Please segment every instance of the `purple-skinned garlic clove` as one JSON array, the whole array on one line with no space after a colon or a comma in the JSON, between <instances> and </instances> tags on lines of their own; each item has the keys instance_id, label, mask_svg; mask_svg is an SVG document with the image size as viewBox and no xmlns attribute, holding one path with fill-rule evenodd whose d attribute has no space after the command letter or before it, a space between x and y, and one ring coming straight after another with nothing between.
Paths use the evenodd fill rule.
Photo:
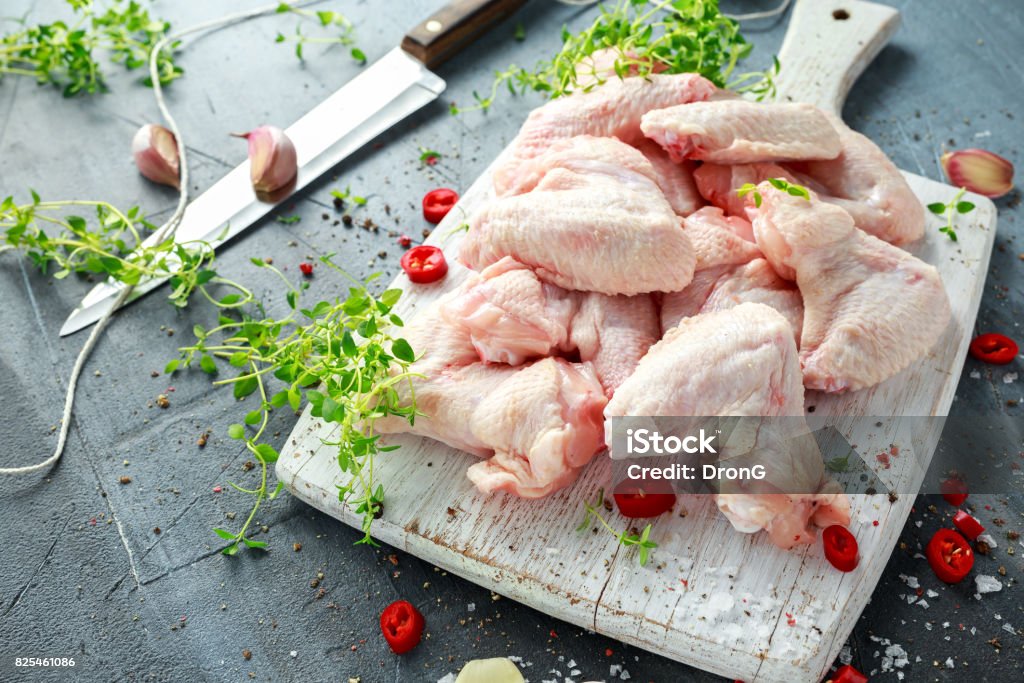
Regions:
<instances>
[{"instance_id":1,"label":"purple-skinned garlic clove","mask_svg":"<svg viewBox=\"0 0 1024 683\"><path fill-rule=\"evenodd\" d=\"M297 155L294 145L282 129L268 125L264 125L243 134L235 135L244 138L248 141L248 154L251 166L250 171L252 185L258 194L271 194L288 185L295 179L297 172Z\"/></svg>"},{"instance_id":2,"label":"purple-skinned garlic clove","mask_svg":"<svg viewBox=\"0 0 1024 683\"><path fill-rule=\"evenodd\" d=\"M154 182L179 188L179 158L176 140L172 132L165 127L155 124L146 124L137 131L132 142L132 152L137 168L143 176Z\"/></svg>"},{"instance_id":3,"label":"purple-skinned garlic clove","mask_svg":"<svg viewBox=\"0 0 1024 683\"><path fill-rule=\"evenodd\" d=\"M991 198L1001 197L1009 192L1013 186L1014 167L1010 161L994 153L981 149L971 148L945 153L941 158L941 163L946 174L953 185L965 188L969 191Z\"/></svg>"}]
</instances>

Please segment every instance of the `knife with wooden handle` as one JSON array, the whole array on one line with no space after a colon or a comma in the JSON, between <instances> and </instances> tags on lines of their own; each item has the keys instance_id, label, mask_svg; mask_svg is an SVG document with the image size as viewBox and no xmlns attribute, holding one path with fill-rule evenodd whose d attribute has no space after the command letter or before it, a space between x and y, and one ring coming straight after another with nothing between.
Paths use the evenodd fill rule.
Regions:
<instances>
[{"instance_id":1,"label":"knife with wooden handle","mask_svg":"<svg viewBox=\"0 0 1024 683\"><path fill-rule=\"evenodd\" d=\"M455 0L416 26L404 37L401 46L393 49L285 130L296 147L299 168L293 192L301 189L377 136L438 97L447 84L431 71L525 4L526 0ZM205 243L215 248L247 229L274 208L275 204L258 199L250 183L249 164L246 160L188 205L174 239L178 243ZM111 309L125 285L109 280L94 287L64 323L59 335L64 336L92 325ZM128 301L135 300L163 283L167 278L154 278L138 283ZM142 246L152 246L154 239L147 239ZM288 198L278 197L276 204Z\"/></svg>"}]
</instances>

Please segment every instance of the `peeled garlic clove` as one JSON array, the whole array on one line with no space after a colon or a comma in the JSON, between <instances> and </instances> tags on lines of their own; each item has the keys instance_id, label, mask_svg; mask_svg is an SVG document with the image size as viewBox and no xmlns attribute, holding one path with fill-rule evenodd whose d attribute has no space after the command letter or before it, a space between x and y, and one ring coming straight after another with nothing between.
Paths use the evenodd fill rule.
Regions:
<instances>
[{"instance_id":1,"label":"peeled garlic clove","mask_svg":"<svg viewBox=\"0 0 1024 683\"><path fill-rule=\"evenodd\" d=\"M297 173L297 157L294 145L281 128L265 125L243 134L235 134L248 140L248 154L251 166L250 173L253 187L259 193L270 194L291 183Z\"/></svg>"},{"instance_id":2,"label":"peeled garlic clove","mask_svg":"<svg viewBox=\"0 0 1024 683\"><path fill-rule=\"evenodd\" d=\"M142 175L153 182L179 188L179 158L176 140L172 132L163 126L152 124L146 124L137 131L132 142L132 152L137 167Z\"/></svg>"},{"instance_id":3,"label":"peeled garlic clove","mask_svg":"<svg viewBox=\"0 0 1024 683\"><path fill-rule=\"evenodd\" d=\"M941 163L946 174L952 184L965 188L969 191L991 198L1001 197L1012 189L1014 168L1010 161L990 151L974 148L948 152L941 157Z\"/></svg>"}]
</instances>

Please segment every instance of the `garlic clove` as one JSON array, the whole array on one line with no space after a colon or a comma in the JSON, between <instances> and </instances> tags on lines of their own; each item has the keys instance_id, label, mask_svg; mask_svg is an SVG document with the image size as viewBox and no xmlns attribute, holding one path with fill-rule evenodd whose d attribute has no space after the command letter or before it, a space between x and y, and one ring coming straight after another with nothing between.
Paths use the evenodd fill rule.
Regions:
<instances>
[{"instance_id":1,"label":"garlic clove","mask_svg":"<svg viewBox=\"0 0 1024 683\"><path fill-rule=\"evenodd\" d=\"M287 186L295 179L297 172L297 155L294 145L282 129L265 124L244 134L236 134L236 137L245 138L248 143L251 183L258 194L270 194Z\"/></svg>"},{"instance_id":2,"label":"garlic clove","mask_svg":"<svg viewBox=\"0 0 1024 683\"><path fill-rule=\"evenodd\" d=\"M974 148L945 153L941 158L941 163L945 172L951 183L975 193L992 198L1000 197L1006 194L1012 189L1014 168L1010 161L990 151Z\"/></svg>"},{"instance_id":3,"label":"garlic clove","mask_svg":"<svg viewBox=\"0 0 1024 683\"><path fill-rule=\"evenodd\" d=\"M172 132L163 126L152 124L146 124L137 131L132 142L132 153L138 169L143 176L154 182L179 188L179 158L176 140Z\"/></svg>"}]
</instances>

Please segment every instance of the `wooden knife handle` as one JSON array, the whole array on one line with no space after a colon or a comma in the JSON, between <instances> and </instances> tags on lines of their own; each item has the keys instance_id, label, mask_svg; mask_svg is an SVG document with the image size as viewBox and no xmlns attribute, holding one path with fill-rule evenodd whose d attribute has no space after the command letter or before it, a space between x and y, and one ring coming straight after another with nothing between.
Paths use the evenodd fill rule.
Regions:
<instances>
[{"instance_id":1,"label":"wooden knife handle","mask_svg":"<svg viewBox=\"0 0 1024 683\"><path fill-rule=\"evenodd\" d=\"M412 29L404 38L401 45L402 49L432 69L456 54L461 49L494 25L509 16L525 4L526 0L454 0Z\"/></svg>"}]
</instances>

